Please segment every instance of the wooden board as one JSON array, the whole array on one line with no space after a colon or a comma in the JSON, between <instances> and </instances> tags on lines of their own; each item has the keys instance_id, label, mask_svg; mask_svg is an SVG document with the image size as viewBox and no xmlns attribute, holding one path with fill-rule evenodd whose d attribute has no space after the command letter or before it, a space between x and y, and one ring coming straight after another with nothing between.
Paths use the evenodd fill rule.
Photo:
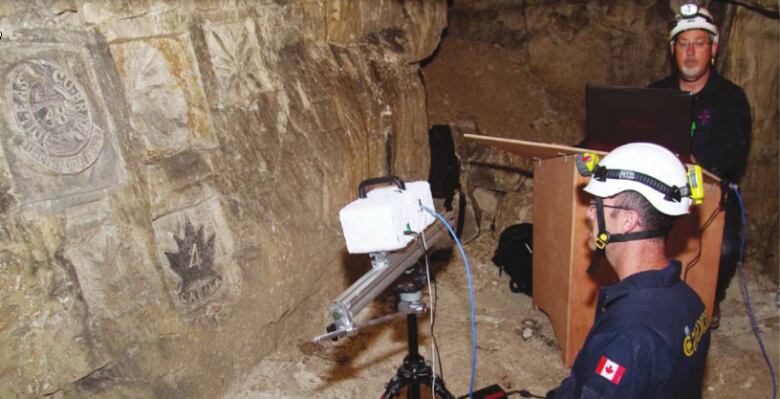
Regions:
<instances>
[{"instance_id":1,"label":"wooden board","mask_svg":"<svg viewBox=\"0 0 780 399\"><path fill-rule=\"evenodd\" d=\"M677 221L667 241L667 252L669 257L680 260L683 266L682 279L688 283L700 297L707 308L708 314L711 318L712 313L718 276L724 218L724 213L721 211L713 215L718 210L721 192L719 183L705 178L705 197L702 205L693 207L691 215L684 217ZM712 215L714 218L702 233L699 240L699 231ZM697 255L701 246L701 252L698 261L694 261Z\"/></svg>"},{"instance_id":2,"label":"wooden board","mask_svg":"<svg viewBox=\"0 0 780 399\"><path fill-rule=\"evenodd\" d=\"M533 304L544 311L550 319L557 341L561 348L567 348L570 336L568 329L571 308L570 304L571 276L573 218L571 217L573 204L574 169L565 158L558 158L534 164L533 229ZM542 223L549 220L554 222Z\"/></svg>"},{"instance_id":3,"label":"wooden board","mask_svg":"<svg viewBox=\"0 0 780 399\"><path fill-rule=\"evenodd\" d=\"M543 310L549 316L565 365L571 366L593 323L599 287L606 286L618 280L616 276L604 259L594 276L588 276L587 271L592 253L588 246L591 233L587 219L589 196L582 190L588 179L579 175L571 157L558 157L534 164L534 221L548 221L548 223L534 223L533 292L534 305Z\"/></svg>"},{"instance_id":4,"label":"wooden board","mask_svg":"<svg viewBox=\"0 0 780 399\"><path fill-rule=\"evenodd\" d=\"M604 152L584 149L580 148L563 145L541 143L519 140L510 139L478 135L464 134L465 138L502 149L508 152L513 153L531 159L535 159L544 160L567 155L572 155L586 151L604 154Z\"/></svg>"},{"instance_id":5,"label":"wooden board","mask_svg":"<svg viewBox=\"0 0 780 399\"><path fill-rule=\"evenodd\" d=\"M543 160L586 152L596 153L602 156L607 154L607 152L558 144L551 144L504 138L480 135L468 134L464 134L464 138L488 145L534 160ZM720 180L716 175L704 169L703 170L704 177L713 182L720 182Z\"/></svg>"},{"instance_id":6,"label":"wooden board","mask_svg":"<svg viewBox=\"0 0 780 399\"><path fill-rule=\"evenodd\" d=\"M572 257L570 279L571 293L568 305L571 309L569 324L567 328L569 332L569 343L566 347L562 347L562 356L565 364L570 367L583 344L593 324L598 298L599 288L615 283L618 279L616 275L606 259L602 258L592 277L587 273L593 254L589 246L592 234L587 215L590 201L593 197L582 190L589 180L579 175L576 171L571 171L577 175L574 189L576 193L572 209L573 224L572 239Z\"/></svg>"}]
</instances>

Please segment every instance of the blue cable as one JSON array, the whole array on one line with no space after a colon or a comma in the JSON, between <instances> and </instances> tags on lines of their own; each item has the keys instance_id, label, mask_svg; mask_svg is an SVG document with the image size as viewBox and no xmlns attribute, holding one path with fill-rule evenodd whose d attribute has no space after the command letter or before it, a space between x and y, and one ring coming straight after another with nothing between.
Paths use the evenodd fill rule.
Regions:
<instances>
[{"instance_id":1,"label":"blue cable","mask_svg":"<svg viewBox=\"0 0 780 399\"><path fill-rule=\"evenodd\" d=\"M476 367L477 343L476 329L475 306L474 290L473 285L471 271L469 262L462 245L456 234L444 217L434 210L421 204L422 208L437 218L447 229L457 245L465 266L466 277L468 285L470 301L470 313L472 332L472 359L470 379L469 390L469 398L473 398L473 391Z\"/></svg>"},{"instance_id":2,"label":"blue cable","mask_svg":"<svg viewBox=\"0 0 780 399\"><path fill-rule=\"evenodd\" d=\"M763 356L769 370L772 384L772 398L776 399L776 382L774 369L765 348L761 337L760 330L755 318L750 300L747 283L745 276L744 265L743 261L744 255L744 247L747 239L748 231L746 210L739 191L739 187L732 182L729 187L735 194L740 206L743 232L740 244L739 255L738 269L743 290L743 297L753 332L757 340Z\"/></svg>"}]
</instances>

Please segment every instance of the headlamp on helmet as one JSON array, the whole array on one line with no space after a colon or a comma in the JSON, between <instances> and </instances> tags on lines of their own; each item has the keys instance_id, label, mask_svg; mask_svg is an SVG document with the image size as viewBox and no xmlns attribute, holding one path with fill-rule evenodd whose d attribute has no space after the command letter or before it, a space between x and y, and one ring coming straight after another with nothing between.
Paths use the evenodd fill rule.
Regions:
<instances>
[{"instance_id":1,"label":"headlamp on helmet","mask_svg":"<svg viewBox=\"0 0 780 399\"><path fill-rule=\"evenodd\" d=\"M676 156L666 148L650 143L632 143L618 147L608 154L594 166L579 168L590 172L582 174L592 177L584 190L597 197L606 198L628 190L636 191L643 196L661 213L672 216L687 214L692 203L700 200L703 193L701 182L701 172L694 168L689 172Z\"/></svg>"},{"instance_id":2,"label":"headlamp on helmet","mask_svg":"<svg viewBox=\"0 0 780 399\"><path fill-rule=\"evenodd\" d=\"M677 35L685 31L699 29L709 32L713 37L713 42L717 44L719 34L713 18L710 12L706 9L691 3L681 5L680 12L675 18L675 23L670 32L669 40L674 41Z\"/></svg>"},{"instance_id":3,"label":"headlamp on helmet","mask_svg":"<svg viewBox=\"0 0 780 399\"><path fill-rule=\"evenodd\" d=\"M699 9L697 5L692 3L690 4L685 4L681 5L680 10L680 15L685 18L689 18L693 17L698 13L698 9Z\"/></svg>"}]
</instances>

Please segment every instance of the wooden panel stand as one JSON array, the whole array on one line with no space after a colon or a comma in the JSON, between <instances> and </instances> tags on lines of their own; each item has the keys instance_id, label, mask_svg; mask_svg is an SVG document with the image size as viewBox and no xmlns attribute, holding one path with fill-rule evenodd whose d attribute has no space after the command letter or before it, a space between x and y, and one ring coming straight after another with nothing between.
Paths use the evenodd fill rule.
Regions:
<instances>
[{"instance_id":1,"label":"wooden panel stand","mask_svg":"<svg viewBox=\"0 0 780 399\"><path fill-rule=\"evenodd\" d=\"M593 323L599 287L613 283L618 279L604 260L593 278L587 274L591 253L588 247L591 234L586 215L590 197L581 190L588 180L578 174L573 155L586 150L576 148L472 135L465 135L470 139L495 146L513 153L535 159L534 166L533 232L534 236L533 279L533 298L535 306L545 311L550 319L565 365L571 367ZM699 239L699 231L718 207L720 196L720 187L716 177L705 173L705 198L703 204L692 209L693 213L677 220L667 242L668 257L681 260L683 267L682 278L698 293L711 316L718 271L723 225L723 213L719 211ZM701 252L698 261L686 266L697 257L701 245Z\"/></svg>"}]
</instances>

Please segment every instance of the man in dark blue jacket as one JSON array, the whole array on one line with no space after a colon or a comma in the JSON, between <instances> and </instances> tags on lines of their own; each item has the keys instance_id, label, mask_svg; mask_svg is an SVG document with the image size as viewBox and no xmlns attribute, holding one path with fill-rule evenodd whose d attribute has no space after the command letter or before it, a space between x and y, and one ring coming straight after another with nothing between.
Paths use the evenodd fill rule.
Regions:
<instances>
[{"instance_id":1,"label":"man in dark blue jacket","mask_svg":"<svg viewBox=\"0 0 780 399\"><path fill-rule=\"evenodd\" d=\"M713 65L718 52L719 34L709 11L691 4L681 6L681 13L670 34L671 51L675 60L676 72L663 80L652 83L649 87L692 92L693 96L693 126L691 138L691 153L694 161L727 182L738 182L746 164L751 130L751 120L750 107L745 94L741 88L718 74ZM726 196L724 228L718 280L715 296L715 309L713 313L713 329L717 328L719 321L719 304L725 297L726 290L736 270L742 228L738 200L733 196Z\"/></svg>"},{"instance_id":2,"label":"man in dark blue jacket","mask_svg":"<svg viewBox=\"0 0 780 399\"><path fill-rule=\"evenodd\" d=\"M696 293L680 279L681 263L666 258L665 240L674 217L687 214L692 202L686 169L673 153L658 145L647 143L632 143L614 149L594 169L590 181L584 190L595 197L587 215L592 227L591 249L602 251L619 278L619 282L600 290L595 321L569 375L556 390L549 392L547 398L638 398L693 399L701 397L701 386L705 362L710 341L709 321L705 307Z\"/></svg>"}]
</instances>

